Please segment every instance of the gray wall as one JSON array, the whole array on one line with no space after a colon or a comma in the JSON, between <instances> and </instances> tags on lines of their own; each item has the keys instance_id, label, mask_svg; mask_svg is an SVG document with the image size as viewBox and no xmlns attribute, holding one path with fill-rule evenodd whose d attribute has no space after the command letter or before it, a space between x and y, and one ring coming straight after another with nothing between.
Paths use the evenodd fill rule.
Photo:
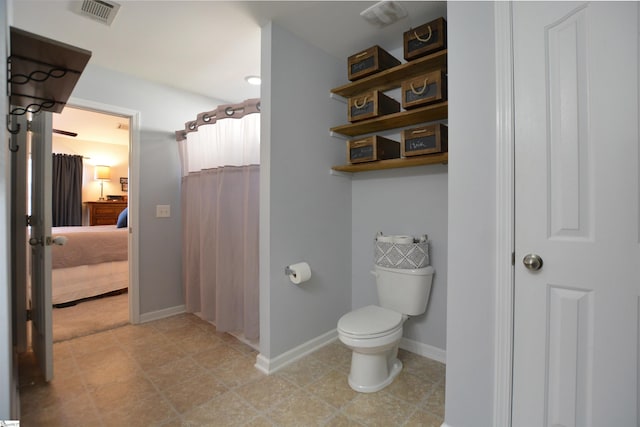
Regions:
<instances>
[{"instance_id":1,"label":"gray wall","mask_svg":"<svg viewBox=\"0 0 640 427\"><path fill-rule=\"evenodd\" d=\"M430 259L435 270L435 274L428 306L425 314L411 318L404 324L404 337L444 350L446 346L446 297L447 275L447 167L441 164L411 168L370 172L354 174L352 185L352 225L353 229L352 250L352 307L356 308L371 304L378 304L374 277L369 273L373 267L373 238L378 231L388 234L402 234L418 236L427 233L431 242L430 251Z\"/></svg>"},{"instance_id":2,"label":"gray wall","mask_svg":"<svg viewBox=\"0 0 640 427\"><path fill-rule=\"evenodd\" d=\"M447 239L448 169L444 164L352 174L352 225L353 229L352 244L352 309L377 303L375 281L370 271L373 267L373 238L378 231L388 234L428 235L431 242L430 257L435 273L428 305L425 314L411 318L404 325L403 337L446 351L447 273ZM403 58L404 51L401 43L397 46L383 47L396 58ZM398 129L393 129L379 133L395 141L402 140ZM387 93L395 99L401 99L401 91L396 89ZM342 76L342 84L346 83L346 76ZM341 122L346 123L345 117Z\"/></svg>"},{"instance_id":3,"label":"gray wall","mask_svg":"<svg viewBox=\"0 0 640 427\"><path fill-rule=\"evenodd\" d=\"M272 358L335 328L340 316L351 309L351 183L349 179L330 175L330 166L344 162L344 142L330 138L328 128L344 121L344 106L329 98L329 89L342 84L345 64L274 24L269 23L262 30L262 103L263 107L261 145L261 262L260 271L261 293L261 352L265 357ZM284 266L299 261L307 261L311 267L313 279L299 286L293 285L284 274Z\"/></svg>"},{"instance_id":4,"label":"gray wall","mask_svg":"<svg viewBox=\"0 0 640 427\"><path fill-rule=\"evenodd\" d=\"M13 350L11 309L12 311L10 280L11 276L10 263L11 244L10 239L5 238L0 246L0 420L13 419L11 409L13 394L14 380L18 381L14 376L12 357ZM0 235L10 236L10 206L11 186L10 175L11 171L10 162L10 153L4 144L0 152ZM5 0L0 0L0 26L3 30L0 34L0 58L7 58L7 34L8 30L7 15L7 5ZM0 117L6 117L7 111L6 91L4 90L0 104ZM1 67L0 74L0 81L7 82L6 67ZM3 128L3 144L7 143L9 135Z\"/></svg>"},{"instance_id":5,"label":"gray wall","mask_svg":"<svg viewBox=\"0 0 640 427\"><path fill-rule=\"evenodd\" d=\"M329 89L347 83L345 59L332 57L273 24L263 28L262 63L263 82L262 95L263 102L261 240L261 352L268 357L274 357L323 333L335 328L340 316L355 308L377 303L375 283L371 274L373 237L378 230L391 234L428 234L432 242L431 257L436 272L427 313L409 320L405 326L405 337L444 350L446 345L447 223L447 166L440 165L354 174L350 177L329 176L330 165L345 164L345 141L328 137L329 126L346 123L346 105L329 98ZM310 282L303 291L293 289L282 273L284 266L299 259L309 261L317 278L318 263L324 263L339 282L333 285ZM285 203L292 193L300 190L304 192L295 208ZM293 237L288 230L295 230L312 240L317 249ZM402 45L389 50L395 57L402 57ZM302 108L290 107L300 103L300 99L314 99ZM390 131L383 134L399 140L398 132ZM323 256L313 263L304 257L316 256ZM342 276L343 268L348 268L348 276ZM310 310L306 302L318 307ZM301 320L299 316L308 317L311 321ZM337 239L343 242L338 249Z\"/></svg>"},{"instance_id":6,"label":"gray wall","mask_svg":"<svg viewBox=\"0 0 640 427\"><path fill-rule=\"evenodd\" d=\"M139 269L140 315L184 304L181 280L181 272L180 165L174 131L184 128L184 122L194 119L198 113L213 109L224 101L193 94L156 84L97 66L88 65L71 95L76 98L112 105L140 112L141 130L140 134L139 209ZM155 207L158 203L171 205L171 218L155 218Z\"/></svg>"},{"instance_id":7,"label":"gray wall","mask_svg":"<svg viewBox=\"0 0 640 427\"><path fill-rule=\"evenodd\" d=\"M452 427L488 427L493 425L494 353L495 271L496 189L496 99L494 33L494 4L486 2L449 2L448 10L449 138L449 244L448 267L446 424Z\"/></svg>"}]
</instances>

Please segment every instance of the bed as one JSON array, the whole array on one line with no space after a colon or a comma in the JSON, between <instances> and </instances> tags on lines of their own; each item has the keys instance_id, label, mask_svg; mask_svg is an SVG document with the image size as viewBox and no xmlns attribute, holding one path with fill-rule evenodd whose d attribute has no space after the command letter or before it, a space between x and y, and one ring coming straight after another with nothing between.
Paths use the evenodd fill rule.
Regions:
<instances>
[{"instance_id":1,"label":"bed","mask_svg":"<svg viewBox=\"0 0 640 427\"><path fill-rule=\"evenodd\" d=\"M97 226L53 227L52 231L53 237L64 236L68 239L64 246L52 246L52 303L56 305L104 294L128 288L128 228L118 228L114 225Z\"/></svg>"}]
</instances>

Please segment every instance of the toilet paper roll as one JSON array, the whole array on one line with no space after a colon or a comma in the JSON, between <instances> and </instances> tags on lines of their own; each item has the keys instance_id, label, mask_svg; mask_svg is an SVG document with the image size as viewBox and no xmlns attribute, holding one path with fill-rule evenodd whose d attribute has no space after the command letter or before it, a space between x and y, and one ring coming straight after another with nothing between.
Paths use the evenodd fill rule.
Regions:
<instances>
[{"instance_id":1,"label":"toilet paper roll","mask_svg":"<svg viewBox=\"0 0 640 427\"><path fill-rule=\"evenodd\" d=\"M299 262L301 263L292 264L287 268L291 271L288 275L291 282L295 284L299 284L305 282L309 280L311 276L311 272L310 267L307 262Z\"/></svg>"},{"instance_id":2,"label":"toilet paper roll","mask_svg":"<svg viewBox=\"0 0 640 427\"><path fill-rule=\"evenodd\" d=\"M376 236L376 239L378 242L391 243L393 242L393 236L388 236L380 234Z\"/></svg>"},{"instance_id":3,"label":"toilet paper roll","mask_svg":"<svg viewBox=\"0 0 640 427\"><path fill-rule=\"evenodd\" d=\"M394 237L393 235L393 243L405 244L409 244L414 243L414 240L412 236L399 235L395 235Z\"/></svg>"}]
</instances>

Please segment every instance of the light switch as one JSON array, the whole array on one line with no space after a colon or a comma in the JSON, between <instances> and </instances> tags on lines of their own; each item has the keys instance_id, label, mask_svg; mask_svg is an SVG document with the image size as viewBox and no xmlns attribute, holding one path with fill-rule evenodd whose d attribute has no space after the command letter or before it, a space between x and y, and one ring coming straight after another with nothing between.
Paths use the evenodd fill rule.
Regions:
<instances>
[{"instance_id":1,"label":"light switch","mask_svg":"<svg viewBox=\"0 0 640 427\"><path fill-rule=\"evenodd\" d=\"M166 218L171 216L171 209L170 205L156 205L156 217L159 218Z\"/></svg>"}]
</instances>

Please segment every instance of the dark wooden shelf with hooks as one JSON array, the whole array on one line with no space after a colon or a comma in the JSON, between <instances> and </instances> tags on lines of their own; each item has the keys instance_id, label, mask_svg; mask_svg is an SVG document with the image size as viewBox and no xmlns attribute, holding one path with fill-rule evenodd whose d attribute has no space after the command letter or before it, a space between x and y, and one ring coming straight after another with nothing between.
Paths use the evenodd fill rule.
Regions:
<instances>
[{"instance_id":1,"label":"dark wooden shelf with hooks","mask_svg":"<svg viewBox=\"0 0 640 427\"><path fill-rule=\"evenodd\" d=\"M10 55L8 59L8 83L10 94L11 113L16 115L43 110L58 113L62 111L91 56L91 52L83 49L37 35L11 26L10 31Z\"/></svg>"}]
</instances>

